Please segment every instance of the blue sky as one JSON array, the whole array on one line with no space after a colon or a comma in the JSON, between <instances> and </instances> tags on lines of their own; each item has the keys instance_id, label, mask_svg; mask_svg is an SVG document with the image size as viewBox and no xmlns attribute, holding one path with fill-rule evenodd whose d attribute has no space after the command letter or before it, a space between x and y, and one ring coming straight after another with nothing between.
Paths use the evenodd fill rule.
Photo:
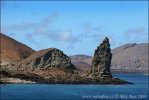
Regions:
<instances>
[{"instance_id":1,"label":"blue sky","mask_svg":"<svg viewBox=\"0 0 149 100\"><path fill-rule=\"evenodd\" d=\"M106 36L110 38L111 48L117 47L127 43L148 43L148 1L2 1L1 6L1 32L29 46L35 50L37 50L54 47L64 51L65 54L70 55L80 54L93 55L95 49L102 41Z\"/></svg>"}]
</instances>

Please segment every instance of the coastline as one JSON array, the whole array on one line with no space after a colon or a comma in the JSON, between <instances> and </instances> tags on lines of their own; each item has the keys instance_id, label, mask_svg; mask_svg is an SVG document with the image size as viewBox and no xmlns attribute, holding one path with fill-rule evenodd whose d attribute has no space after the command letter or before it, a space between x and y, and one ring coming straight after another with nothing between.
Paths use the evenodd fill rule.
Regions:
<instances>
[{"instance_id":1,"label":"coastline","mask_svg":"<svg viewBox=\"0 0 149 100\"><path fill-rule=\"evenodd\" d=\"M119 79L120 78L94 78L96 79L90 78L83 78L79 77L78 79L68 79L64 78L58 79L60 78L56 78L52 80L48 79L46 79L43 77L36 76L36 78L34 75L34 77L23 75L23 78L22 76L17 77L17 75L14 75L10 76L12 75L7 76L2 75L2 74L1 72L1 77L0 84L68 84L81 85L83 84L88 85L92 84L99 85L109 85L111 84L116 85L131 84L135 84L133 83Z\"/></svg>"},{"instance_id":2,"label":"coastline","mask_svg":"<svg viewBox=\"0 0 149 100\"><path fill-rule=\"evenodd\" d=\"M127 70L121 69L112 69L111 72L114 73L118 73L131 74L149 74L147 70L131 70L125 69Z\"/></svg>"}]
</instances>

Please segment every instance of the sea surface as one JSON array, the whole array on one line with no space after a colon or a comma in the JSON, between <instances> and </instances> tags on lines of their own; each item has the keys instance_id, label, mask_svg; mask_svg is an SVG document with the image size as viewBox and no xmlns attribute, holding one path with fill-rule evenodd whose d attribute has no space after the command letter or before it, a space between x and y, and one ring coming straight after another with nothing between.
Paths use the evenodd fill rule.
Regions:
<instances>
[{"instance_id":1,"label":"sea surface","mask_svg":"<svg viewBox=\"0 0 149 100\"><path fill-rule=\"evenodd\" d=\"M113 74L114 76L128 81L133 83L135 84L117 85L65 85L59 84L55 85L41 84L9 84L1 85L0 97L1 99L0 100L148 100L149 96L148 95L148 75L138 74Z\"/></svg>"}]
</instances>

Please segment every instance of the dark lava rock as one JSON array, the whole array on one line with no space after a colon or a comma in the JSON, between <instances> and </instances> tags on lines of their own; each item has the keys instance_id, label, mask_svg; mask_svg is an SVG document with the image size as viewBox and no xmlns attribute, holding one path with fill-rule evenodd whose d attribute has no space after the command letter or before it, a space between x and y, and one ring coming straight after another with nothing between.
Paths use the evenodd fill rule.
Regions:
<instances>
[{"instance_id":1,"label":"dark lava rock","mask_svg":"<svg viewBox=\"0 0 149 100\"><path fill-rule=\"evenodd\" d=\"M103 41L97 48L95 51L94 56L92 62L91 76L98 77L112 77L112 75L110 71L110 70L112 55L109 42L109 39L106 37Z\"/></svg>"},{"instance_id":2,"label":"dark lava rock","mask_svg":"<svg viewBox=\"0 0 149 100\"><path fill-rule=\"evenodd\" d=\"M20 63L19 64L18 71L23 71L23 70L25 71L30 70L34 71L35 70L45 70L49 68L49 67L60 68L64 68L74 70L76 70L76 67L71 63L71 59L61 51L59 49L53 48L49 48L51 49L46 49L35 52L34 54L24 60Z\"/></svg>"}]
</instances>

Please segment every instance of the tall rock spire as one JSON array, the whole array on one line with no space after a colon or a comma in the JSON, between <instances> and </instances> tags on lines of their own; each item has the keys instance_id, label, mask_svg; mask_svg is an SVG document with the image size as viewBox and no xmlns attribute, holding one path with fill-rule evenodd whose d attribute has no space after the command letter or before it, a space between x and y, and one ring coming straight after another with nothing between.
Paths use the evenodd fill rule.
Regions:
<instances>
[{"instance_id":1,"label":"tall rock spire","mask_svg":"<svg viewBox=\"0 0 149 100\"><path fill-rule=\"evenodd\" d=\"M94 56L92 62L91 76L98 77L112 77L112 75L110 71L110 70L112 55L110 47L109 40L106 36L105 38L101 44L99 45L95 51Z\"/></svg>"}]
</instances>

